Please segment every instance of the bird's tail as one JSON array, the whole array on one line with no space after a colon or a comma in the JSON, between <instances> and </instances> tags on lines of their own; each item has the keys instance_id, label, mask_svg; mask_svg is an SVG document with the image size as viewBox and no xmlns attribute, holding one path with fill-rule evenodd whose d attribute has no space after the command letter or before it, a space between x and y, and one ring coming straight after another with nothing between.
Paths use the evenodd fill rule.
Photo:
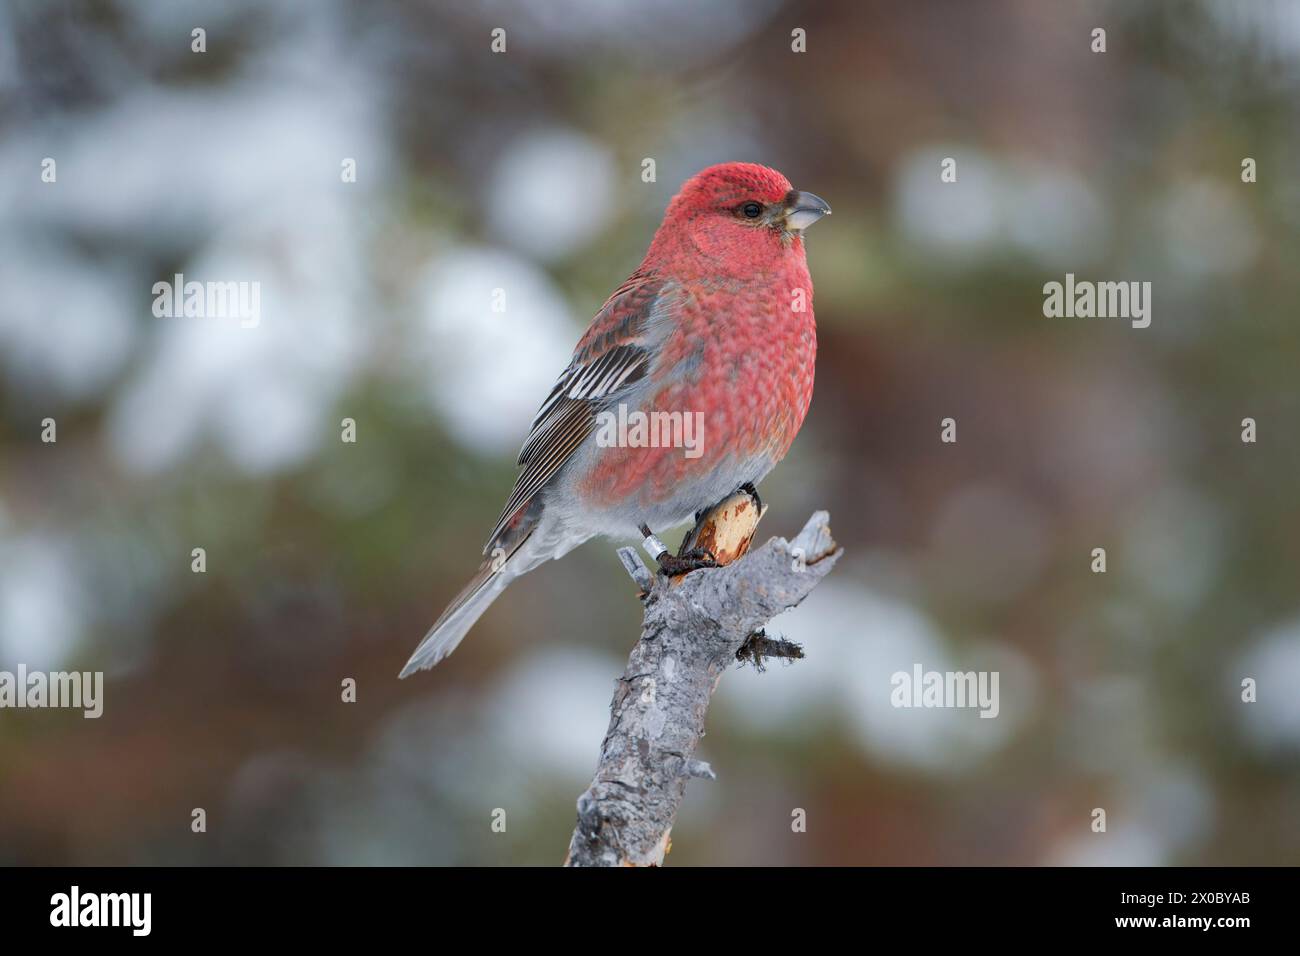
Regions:
<instances>
[{"instance_id":1,"label":"bird's tail","mask_svg":"<svg viewBox=\"0 0 1300 956\"><path fill-rule=\"evenodd\" d=\"M444 611L423 639L398 676L404 678L418 671L431 668L453 652L470 629L510 582L547 559L531 536L541 512L539 508L525 506L489 545L491 551L471 580Z\"/></svg>"},{"instance_id":2,"label":"bird's tail","mask_svg":"<svg viewBox=\"0 0 1300 956\"><path fill-rule=\"evenodd\" d=\"M469 583L456 597L425 636L398 676L404 678L420 670L431 668L452 653L473 625L516 575L506 572L504 568L494 570L493 559L488 559L479 569Z\"/></svg>"}]
</instances>

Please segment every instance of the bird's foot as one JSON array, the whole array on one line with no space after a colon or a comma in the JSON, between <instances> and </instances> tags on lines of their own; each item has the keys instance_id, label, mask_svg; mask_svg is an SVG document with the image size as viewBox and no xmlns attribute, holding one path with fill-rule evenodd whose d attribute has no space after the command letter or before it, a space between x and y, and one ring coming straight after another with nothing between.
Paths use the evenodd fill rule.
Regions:
<instances>
[{"instance_id":1,"label":"bird's foot","mask_svg":"<svg viewBox=\"0 0 1300 956\"><path fill-rule=\"evenodd\" d=\"M680 576L704 568L714 568L719 566L715 555L706 549L698 548L688 548L688 540L684 540L678 554L674 556L650 530L644 522L639 527L647 551L657 563L664 574L670 577Z\"/></svg>"},{"instance_id":2,"label":"bird's foot","mask_svg":"<svg viewBox=\"0 0 1300 956\"><path fill-rule=\"evenodd\" d=\"M661 571L670 577L674 577L686 574L696 570L718 567L718 563L714 555L706 549L694 548L682 554L675 556L666 551L659 555L657 559Z\"/></svg>"},{"instance_id":3,"label":"bird's foot","mask_svg":"<svg viewBox=\"0 0 1300 956\"><path fill-rule=\"evenodd\" d=\"M755 506L761 514L763 508L761 499L753 482L746 482L740 486L739 490L744 492L751 496L755 502Z\"/></svg>"}]
</instances>

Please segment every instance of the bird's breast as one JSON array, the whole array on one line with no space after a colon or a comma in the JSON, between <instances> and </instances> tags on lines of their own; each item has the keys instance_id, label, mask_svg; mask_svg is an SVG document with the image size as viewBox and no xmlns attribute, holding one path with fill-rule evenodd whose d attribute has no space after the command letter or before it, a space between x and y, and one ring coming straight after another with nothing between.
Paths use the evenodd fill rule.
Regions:
<instances>
[{"instance_id":1,"label":"bird's breast","mask_svg":"<svg viewBox=\"0 0 1300 956\"><path fill-rule=\"evenodd\" d=\"M647 426L639 431L627 430L620 447L602 447L581 482L584 493L596 499L621 500L628 497L659 498L698 482L702 475L710 476L709 484L726 483L733 464L735 484L763 477L753 473L758 461L769 467L786 454L807 413L813 388L816 342L811 283L805 267L759 281L741 282L730 278L698 282L682 289L674 327L666 337L640 392L635 422Z\"/></svg>"},{"instance_id":2,"label":"bird's breast","mask_svg":"<svg viewBox=\"0 0 1300 956\"><path fill-rule=\"evenodd\" d=\"M678 328L670 335L653 378L659 387L653 402L655 409L702 412L710 453L718 455L748 455L769 450L777 460L784 455L807 414L813 386L816 349L816 337L811 284L805 267L761 282L737 283L728 280L701 284L691 290L682 307Z\"/></svg>"}]
</instances>

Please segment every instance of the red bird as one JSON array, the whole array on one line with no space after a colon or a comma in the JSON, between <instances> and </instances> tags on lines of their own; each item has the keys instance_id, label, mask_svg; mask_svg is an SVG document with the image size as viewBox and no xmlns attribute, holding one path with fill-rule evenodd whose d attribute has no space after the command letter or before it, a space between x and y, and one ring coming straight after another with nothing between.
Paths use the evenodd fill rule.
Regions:
<instances>
[{"instance_id":1,"label":"red bird","mask_svg":"<svg viewBox=\"0 0 1300 956\"><path fill-rule=\"evenodd\" d=\"M832 210L816 195L795 190L780 172L756 164L730 163L709 167L686 182L672 201L640 267L606 301L575 349L572 360L537 413L518 459L522 472L484 550L486 561L417 647L400 676L433 666L452 652L478 618L513 579L599 535L641 539L641 525L658 532L681 524L739 489L756 485L787 452L808 411L813 389L816 344L811 285L802 231ZM659 563L675 572L709 564L662 556ZM611 441L614 420L634 425ZM653 423L637 431L636 421Z\"/></svg>"}]
</instances>

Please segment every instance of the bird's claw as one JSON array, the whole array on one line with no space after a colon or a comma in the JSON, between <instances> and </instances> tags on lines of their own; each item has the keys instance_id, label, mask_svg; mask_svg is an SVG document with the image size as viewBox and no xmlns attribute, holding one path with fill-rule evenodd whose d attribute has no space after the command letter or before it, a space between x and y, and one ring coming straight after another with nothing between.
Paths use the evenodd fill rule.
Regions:
<instances>
[{"instance_id":1,"label":"bird's claw","mask_svg":"<svg viewBox=\"0 0 1300 956\"><path fill-rule=\"evenodd\" d=\"M686 574L701 569L719 567L714 554L706 549L695 548L680 555L675 556L667 552L660 554L657 559L661 571L669 577L674 577Z\"/></svg>"}]
</instances>

